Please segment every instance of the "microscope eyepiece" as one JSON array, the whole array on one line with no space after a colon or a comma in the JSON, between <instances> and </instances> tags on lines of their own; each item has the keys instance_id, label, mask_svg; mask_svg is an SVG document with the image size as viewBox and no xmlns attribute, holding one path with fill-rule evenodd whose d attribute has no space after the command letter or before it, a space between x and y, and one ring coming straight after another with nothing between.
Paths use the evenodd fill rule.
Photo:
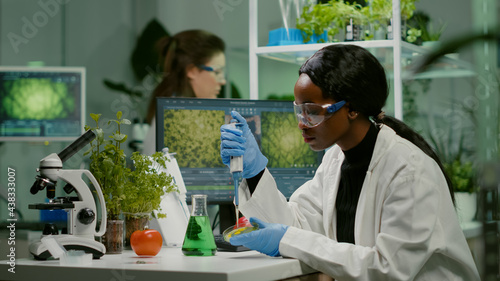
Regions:
<instances>
[{"instance_id":1,"label":"microscope eyepiece","mask_svg":"<svg viewBox=\"0 0 500 281\"><path fill-rule=\"evenodd\" d=\"M62 151L58 154L59 157L62 163L63 163L72 156L76 153L93 140L96 136L94 132L90 130L88 130L82 135Z\"/></svg>"}]
</instances>

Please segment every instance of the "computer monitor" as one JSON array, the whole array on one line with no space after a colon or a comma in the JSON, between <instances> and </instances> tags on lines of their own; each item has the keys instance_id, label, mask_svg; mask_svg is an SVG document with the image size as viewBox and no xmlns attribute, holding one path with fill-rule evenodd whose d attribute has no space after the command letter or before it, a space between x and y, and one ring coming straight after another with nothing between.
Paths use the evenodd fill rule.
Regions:
<instances>
[{"instance_id":1,"label":"computer monitor","mask_svg":"<svg viewBox=\"0 0 500 281\"><path fill-rule=\"evenodd\" d=\"M220 126L228 123L231 119L230 111L236 110L246 119L259 145L262 152L269 160L267 167L276 180L278 188L288 198L300 186L313 177L315 172L321 161L323 153L313 151L303 140L301 132L298 128L291 101L269 100L213 99L178 98L157 98L156 128L157 136L156 150L161 151L164 147L168 147L170 153L174 153L186 186L188 201L192 194L207 194L209 204L232 204L234 197L234 186L228 167L222 163L220 155Z\"/></svg>"},{"instance_id":2,"label":"computer monitor","mask_svg":"<svg viewBox=\"0 0 500 281\"><path fill-rule=\"evenodd\" d=\"M0 141L73 141L84 133L85 117L85 68L81 67L12 67L0 66Z\"/></svg>"}]
</instances>

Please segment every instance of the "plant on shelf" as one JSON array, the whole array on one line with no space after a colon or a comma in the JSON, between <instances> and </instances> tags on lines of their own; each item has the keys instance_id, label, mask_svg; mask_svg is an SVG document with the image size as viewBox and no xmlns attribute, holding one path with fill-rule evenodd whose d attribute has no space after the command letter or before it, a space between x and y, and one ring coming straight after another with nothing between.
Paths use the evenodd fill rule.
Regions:
<instances>
[{"instance_id":1,"label":"plant on shelf","mask_svg":"<svg viewBox=\"0 0 500 281\"><path fill-rule=\"evenodd\" d=\"M392 17L392 0L368 0L367 3L370 8L370 12L373 16L373 18L383 20L389 21ZM413 15L413 14L416 9L415 3L420 0L400 0L400 8L401 18L404 20L410 19Z\"/></svg>"},{"instance_id":2,"label":"plant on shelf","mask_svg":"<svg viewBox=\"0 0 500 281\"><path fill-rule=\"evenodd\" d=\"M472 157L473 151L468 150L464 143L465 141L465 137L463 133L458 136L458 142L455 147L452 142L455 138L450 137L452 134L451 127L447 137L443 136L440 137L435 135L429 134L431 141L443 164L443 168L449 177L453 186L455 192L474 193L478 190L474 168L473 161L468 159Z\"/></svg>"},{"instance_id":3,"label":"plant on shelf","mask_svg":"<svg viewBox=\"0 0 500 281\"><path fill-rule=\"evenodd\" d=\"M444 163L443 165L446 171L449 176L454 188L454 192L459 192L472 193L478 190L475 181L475 173L472 161L464 161L458 158L454 160L450 163Z\"/></svg>"},{"instance_id":4,"label":"plant on shelf","mask_svg":"<svg viewBox=\"0 0 500 281\"><path fill-rule=\"evenodd\" d=\"M421 31L421 38L424 42L427 41L438 41L443 33L447 26L447 23L440 23L437 25L433 25L429 18L428 17L424 17L423 13L421 16L415 17L416 22L418 25L418 27Z\"/></svg>"},{"instance_id":5,"label":"plant on shelf","mask_svg":"<svg viewBox=\"0 0 500 281\"><path fill-rule=\"evenodd\" d=\"M361 5L355 3L351 4L342 0L331 0L327 3L319 3L309 2L309 4L304 6L301 15L297 20L296 28L302 31L305 43L309 42L313 35L322 35L326 30L329 40L334 42L334 38L339 32L343 31L351 18L355 24L362 24L365 20L365 18Z\"/></svg>"},{"instance_id":6,"label":"plant on shelf","mask_svg":"<svg viewBox=\"0 0 500 281\"><path fill-rule=\"evenodd\" d=\"M328 38L333 38L339 31L339 22L335 20L338 19L338 14L329 3L321 4L322 3L314 4L313 2L309 2L309 4L304 6L301 15L297 19L296 28L302 31L303 37L303 42L306 43L310 41L312 36L315 35L320 36L326 29ZM320 43L324 42L324 40L320 38Z\"/></svg>"},{"instance_id":7,"label":"plant on shelf","mask_svg":"<svg viewBox=\"0 0 500 281\"><path fill-rule=\"evenodd\" d=\"M419 1L420 0L400 0L400 5L401 17L403 21L412 18L413 14L416 9L415 3ZM392 0L391 2L391 8L392 6Z\"/></svg>"},{"instance_id":8,"label":"plant on shelf","mask_svg":"<svg viewBox=\"0 0 500 281\"><path fill-rule=\"evenodd\" d=\"M370 11L369 16L370 20L375 21L385 22L388 23L388 22L392 17L392 1L390 0L370 0L366 2L370 8L368 10Z\"/></svg>"},{"instance_id":9,"label":"plant on shelf","mask_svg":"<svg viewBox=\"0 0 500 281\"><path fill-rule=\"evenodd\" d=\"M166 168L166 161L170 161L162 152L157 152L150 156L145 155L138 152L133 152L131 159L134 164L134 169L130 172L128 180L123 190L122 209L125 218L126 234L126 246L130 245L130 237L133 232L137 230L144 230L147 226L151 214L155 211L160 211L156 214L158 218L166 218L166 214L160 212L161 210L160 204L164 195L177 190L175 185L171 176L164 172Z\"/></svg>"},{"instance_id":10,"label":"plant on shelf","mask_svg":"<svg viewBox=\"0 0 500 281\"><path fill-rule=\"evenodd\" d=\"M367 2L368 6L363 10L370 24L373 25L373 30L375 31L379 30L383 26L389 24L392 17L392 0L369 0Z\"/></svg>"},{"instance_id":11,"label":"plant on shelf","mask_svg":"<svg viewBox=\"0 0 500 281\"><path fill-rule=\"evenodd\" d=\"M416 28L411 27L407 30L406 35L406 41L410 43L415 43L421 36L421 30L420 30Z\"/></svg>"},{"instance_id":12,"label":"plant on shelf","mask_svg":"<svg viewBox=\"0 0 500 281\"><path fill-rule=\"evenodd\" d=\"M107 215L108 220L118 220L121 213L121 202L124 198L123 189L127 182L127 177L131 170L126 167L126 156L121 146L127 139L127 135L121 132L121 125L129 125L132 123L127 119L122 119L122 112L118 111L116 115L117 120L110 120L107 124L115 123L117 127L116 131L109 137L111 139L105 139L103 130L99 124L101 114L90 114L91 118L95 121L95 127L85 126L86 130L90 129L95 132L96 138L90 144L90 149L84 153L84 156L90 154L90 165L89 170L94 176L101 187L105 199Z\"/></svg>"}]
</instances>

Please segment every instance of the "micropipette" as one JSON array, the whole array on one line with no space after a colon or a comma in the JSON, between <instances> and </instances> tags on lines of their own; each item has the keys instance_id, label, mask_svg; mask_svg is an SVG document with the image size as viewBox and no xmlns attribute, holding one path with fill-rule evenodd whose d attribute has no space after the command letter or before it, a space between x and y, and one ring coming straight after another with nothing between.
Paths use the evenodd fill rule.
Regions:
<instances>
[{"instance_id":1,"label":"micropipette","mask_svg":"<svg viewBox=\"0 0 500 281\"><path fill-rule=\"evenodd\" d=\"M236 226L238 225L239 217L239 197L238 193L239 183L239 178L241 177L241 173L243 170L243 156L231 156L230 161L230 173L232 174L234 185L234 201L236 216ZM231 125L235 128L236 128L236 123L232 123Z\"/></svg>"}]
</instances>

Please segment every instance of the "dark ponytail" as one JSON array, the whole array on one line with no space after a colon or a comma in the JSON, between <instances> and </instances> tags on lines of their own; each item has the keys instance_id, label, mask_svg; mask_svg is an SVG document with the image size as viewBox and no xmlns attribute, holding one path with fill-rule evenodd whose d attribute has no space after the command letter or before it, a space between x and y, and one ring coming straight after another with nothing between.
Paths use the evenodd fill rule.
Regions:
<instances>
[{"instance_id":1,"label":"dark ponytail","mask_svg":"<svg viewBox=\"0 0 500 281\"><path fill-rule=\"evenodd\" d=\"M299 75L303 73L307 74L314 84L321 89L325 98L330 98L336 101L345 100L349 103L350 109L361 113L365 116L370 117L378 124L383 124L391 128L401 137L413 143L437 163L446 179L453 203L454 201L453 185L436 153L423 137L401 121L395 118L387 116L381 110L385 104L388 94L388 86L384 68L377 59L370 52L363 48L355 45L338 44L325 47L318 51L303 64L299 71Z\"/></svg>"},{"instance_id":2,"label":"dark ponytail","mask_svg":"<svg viewBox=\"0 0 500 281\"><path fill-rule=\"evenodd\" d=\"M454 196L453 187L451 180L447 174L442 163L437 154L434 150L425 140L421 135L416 132L403 122L393 117L387 116L382 116L384 117L374 119L377 124L383 124L393 129L398 135L407 140L411 142L422 150L426 154L433 159L438 165L445 178L450 192L451 198L455 205L455 200Z\"/></svg>"}]
</instances>

